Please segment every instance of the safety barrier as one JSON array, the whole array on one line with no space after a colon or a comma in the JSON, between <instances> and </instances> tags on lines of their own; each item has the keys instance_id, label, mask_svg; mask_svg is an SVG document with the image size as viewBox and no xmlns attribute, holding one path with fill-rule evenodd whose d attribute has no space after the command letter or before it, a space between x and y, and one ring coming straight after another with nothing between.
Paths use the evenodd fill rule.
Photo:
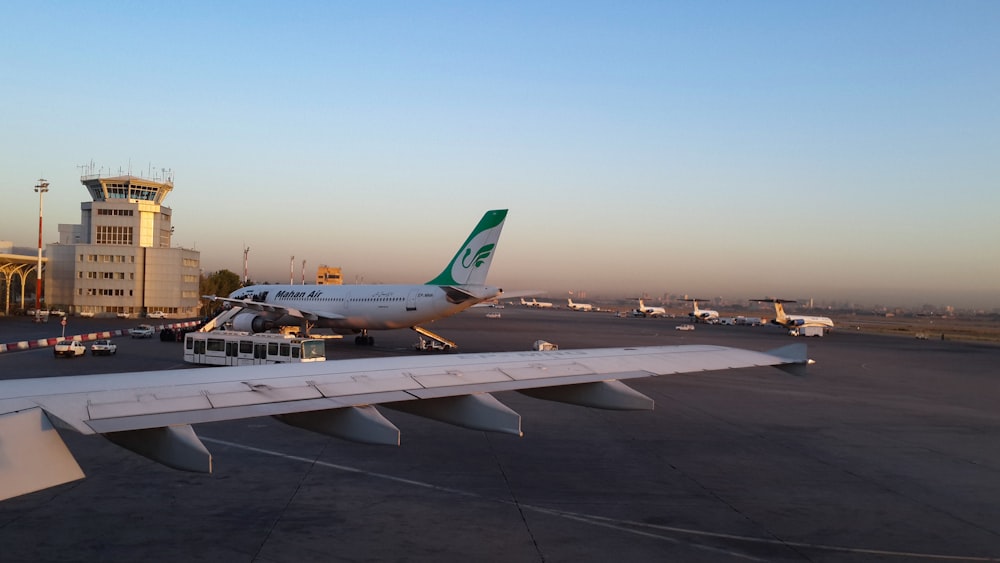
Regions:
<instances>
[{"instance_id":1,"label":"safety barrier","mask_svg":"<svg viewBox=\"0 0 1000 563\"><path fill-rule=\"evenodd\" d=\"M106 339L123 336L129 336L128 329L121 329L119 330L107 331L67 336L63 338L58 337L37 339L4 344L0 344L0 353L28 350L53 346L60 340L74 341L89 341L101 339ZM194 321L177 323L171 323L160 325L151 325L157 332L165 328L183 328L196 326L200 323Z\"/></svg>"}]
</instances>

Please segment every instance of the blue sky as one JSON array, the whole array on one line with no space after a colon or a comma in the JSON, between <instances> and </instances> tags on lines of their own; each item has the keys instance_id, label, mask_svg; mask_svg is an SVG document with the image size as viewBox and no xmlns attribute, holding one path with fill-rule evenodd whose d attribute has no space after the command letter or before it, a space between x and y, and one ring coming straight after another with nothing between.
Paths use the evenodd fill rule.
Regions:
<instances>
[{"instance_id":1,"label":"blue sky","mask_svg":"<svg viewBox=\"0 0 1000 563\"><path fill-rule=\"evenodd\" d=\"M572 288L596 296L676 293L737 299L765 295L892 305L929 303L1000 308L1000 6L998 2L739 2L379 2L342 2L6 3L0 8L0 185L0 239L31 247L36 241L38 199L32 188L40 176L52 183L45 202L45 242L56 242L58 223L79 223L79 204L86 199L78 166L92 162L105 172L174 170L175 189L165 202L174 210L175 244L201 250L204 269L242 271L242 247L249 246L252 278L286 281L290 254L311 271L319 264L342 266L347 281L418 282L435 277L486 209L511 209L489 281L507 288L544 288L556 299Z\"/></svg>"}]
</instances>

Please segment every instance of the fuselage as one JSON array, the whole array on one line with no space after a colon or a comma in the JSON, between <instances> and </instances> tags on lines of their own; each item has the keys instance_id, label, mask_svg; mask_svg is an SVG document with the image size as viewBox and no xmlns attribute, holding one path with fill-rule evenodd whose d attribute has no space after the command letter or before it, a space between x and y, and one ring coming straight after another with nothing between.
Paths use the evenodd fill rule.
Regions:
<instances>
[{"instance_id":1,"label":"fuselage","mask_svg":"<svg viewBox=\"0 0 1000 563\"><path fill-rule=\"evenodd\" d=\"M833 320L827 317L794 315L787 315L782 319L776 319L776 323L788 327L798 327L813 326L831 328L834 326Z\"/></svg>"},{"instance_id":2,"label":"fuselage","mask_svg":"<svg viewBox=\"0 0 1000 563\"><path fill-rule=\"evenodd\" d=\"M453 315L482 301L499 295L500 289L487 286L385 285L346 285L338 286L284 285L259 285L239 289L229 296L234 299L249 299L254 302L273 306L278 309L295 310L301 315L247 309L241 315L251 315L265 318L276 326L301 325L304 316L313 327L347 331L367 329L395 329L412 327L428 321Z\"/></svg>"}]
</instances>

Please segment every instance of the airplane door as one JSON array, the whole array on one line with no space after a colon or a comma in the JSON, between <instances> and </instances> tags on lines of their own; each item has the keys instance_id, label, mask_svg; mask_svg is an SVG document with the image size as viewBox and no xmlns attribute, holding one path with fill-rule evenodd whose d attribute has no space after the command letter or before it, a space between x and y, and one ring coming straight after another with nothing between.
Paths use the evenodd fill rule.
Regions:
<instances>
[{"instance_id":1,"label":"airplane door","mask_svg":"<svg viewBox=\"0 0 1000 563\"><path fill-rule=\"evenodd\" d=\"M418 289L414 289L409 292L406 301L406 311L417 311L417 296L420 290Z\"/></svg>"}]
</instances>

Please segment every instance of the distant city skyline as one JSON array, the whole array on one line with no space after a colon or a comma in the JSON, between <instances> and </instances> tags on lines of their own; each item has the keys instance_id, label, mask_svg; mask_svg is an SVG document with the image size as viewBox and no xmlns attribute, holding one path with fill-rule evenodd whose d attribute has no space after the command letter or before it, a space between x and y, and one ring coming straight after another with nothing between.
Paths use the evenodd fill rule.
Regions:
<instances>
[{"instance_id":1,"label":"distant city skyline","mask_svg":"<svg viewBox=\"0 0 1000 563\"><path fill-rule=\"evenodd\" d=\"M175 188L164 203L173 209L174 244L200 250L204 271L228 269L242 276L244 247L250 247L250 276L259 281L288 282L289 256L295 255L295 282L303 259L312 273L319 264L343 267L344 282L411 283L433 279L485 209L510 208L489 281L506 289L541 289L556 300L572 289L599 295L769 296L914 307L927 303L988 310L1000 309L1000 157L1000 3L888 1L869 3L659 3L628 5L569 2L466 5L452 4L301 2L279 6L261 2L144 4L39 2L6 6L0 62L5 70L0 101L8 111L0 131L0 238L30 249L37 238L38 178L46 178L44 242L57 242L58 225L79 223L80 203L90 198L78 179L91 163L105 174L174 172ZM156 40L142 40L151 28L168 31ZM82 29L103 39L81 41Z\"/></svg>"}]
</instances>

